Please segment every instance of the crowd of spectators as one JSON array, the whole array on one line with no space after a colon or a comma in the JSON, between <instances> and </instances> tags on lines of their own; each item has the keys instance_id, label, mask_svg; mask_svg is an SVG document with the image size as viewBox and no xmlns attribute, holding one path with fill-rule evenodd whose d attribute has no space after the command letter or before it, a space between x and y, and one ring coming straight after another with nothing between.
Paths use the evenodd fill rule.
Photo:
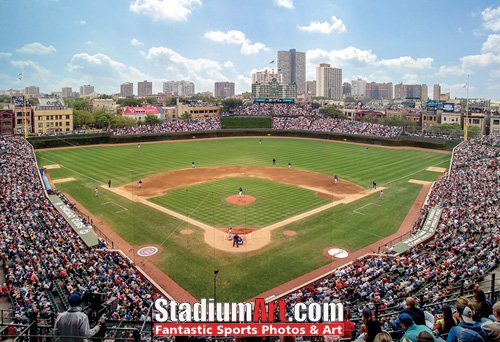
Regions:
<instances>
[{"instance_id":1,"label":"crowd of spectators","mask_svg":"<svg viewBox=\"0 0 500 342\"><path fill-rule=\"evenodd\" d=\"M402 129L400 127L376 124L372 123L354 121L330 117L316 116L302 117L272 117L272 125L273 129L306 130L322 132L331 132L335 133L359 135L387 137L397 137L402 133Z\"/></svg>"},{"instance_id":2,"label":"crowd of spectators","mask_svg":"<svg viewBox=\"0 0 500 342\"><path fill-rule=\"evenodd\" d=\"M405 298L409 296L418 296L428 302L440 304L458 297L460 284L464 283L466 288L473 286L474 282L482 278L500 262L500 251L498 247L500 242L500 207L498 201L500 190L498 183L500 176L500 137L485 137L465 142L456 147L450 171L441 177L434 185L427 201L427 207L440 206L443 210L436 232L431 241L425 244L418 245L399 255L375 255L364 257L336 270L326 277L291 293L285 297L289 307L296 302L317 303L341 302L350 307L358 318L364 309L397 313L406 306ZM387 330L393 329L389 324L392 318L385 321ZM425 216L427 212L425 207L420 214ZM425 220L421 217L416 221L421 223Z\"/></svg>"},{"instance_id":3,"label":"crowd of spectators","mask_svg":"<svg viewBox=\"0 0 500 342\"><path fill-rule=\"evenodd\" d=\"M158 294L150 283L141 276L130 262L118 252L106 250L101 243L97 248L91 248L86 245L52 205L44 193L31 145L21 137L0 137L0 212L0 257L6 281L2 294L10 298L15 321L19 323L27 323L30 312L38 312L41 318L48 318L54 315L57 306L54 295L59 289L64 297L73 291L105 293L107 300L113 297L118 298L118 309L108 318L119 319L146 319L148 308Z\"/></svg>"},{"instance_id":4,"label":"crowd of spectators","mask_svg":"<svg viewBox=\"0 0 500 342\"><path fill-rule=\"evenodd\" d=\"M114 135L137 134L152 134L159 133L182 132L208 131L221 129L221 123L219 117L203 117L203 118L188 120L164 121L159 124L153 124L149 125L145 124L124 128L115 128L107 131Z\"/></svg>"},{"instance_id":5,"label":"crowd of spectators","mask_svg":"<svg viewBox=\"0 0 500 342\"><path fill-rule=\"evenodd\" d=\"M274 117L289 116L313 116L318 114L318 110L312 108L311 104L304 103L252 103L252 104L240 106L232 113L226 113L223 115L240 116L270 116Z\"/></svg>"}]
</instances>

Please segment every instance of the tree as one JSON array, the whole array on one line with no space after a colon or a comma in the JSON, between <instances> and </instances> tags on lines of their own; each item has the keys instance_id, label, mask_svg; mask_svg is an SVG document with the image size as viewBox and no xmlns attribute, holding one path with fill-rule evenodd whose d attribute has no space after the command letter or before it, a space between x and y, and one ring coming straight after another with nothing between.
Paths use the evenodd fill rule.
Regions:
<instances>
[{"instance_id":1,"label":"tree","mask_svg":"<svg viewBox=\"0 0 500 342\"><path fill-rule=\"evenodd\" d=\"M117 115L111 115L113 114L106 113L102 108L95 112L94 113L96 126L99 128L111 128L112 126L111 122L113 117Z\"/></svg>"},{"instance_id":2,"label":"tree","mask_svg":"<svg viewBox=\"0 0 500 342\"><path fill-rule=\"evenodd\" d=\"M311 104L311 108L314 110L315 109L317 109L321 107L321 104L320 104L316 102L312 102Z\"/></svg>"},{"instance_id":3,"label":"tree","mask_svg":"<svg viewBox=\"0 0 500 342\"><path fill-rule=\"evenodd\" d=\"M11 96L7 95L0 95L0 102L5 103L10 103L11 99Z\"/></svg>"},{"instance_id":4,"label":"tree","mask_svg":"<svg viewBox=\"0 0 500 342\"><path fill-rule=\"evenodd\" d=\"M475 138L480 136L481 134L481 128L478 126L473 126L469 125L468 128L468 134L469 138Z\"/></svg>"},{"instance_id":5,"label":"tree","mask_svg":"<svg viewBox=\"0 0 500 342\"><path fill-rule=\"evenodd\" d=\"M131 118L119 115L114 115L111 117L111 121L110 123L112 128L120 128L136 126L137 125L137 121Z\"/></svg>"},{"instance_id":6,"label":"tree","mask_svg":"<svg viewBox=\"0 0 500 342\"><path fill-rule=\"evenodd\" d=\"M39 104L39 102L38 98L29 98L28 101L31 106L35 106Z\"/></svg>"},{"instance_id":7,"label":"tree","mask_svg":"<svg viewBox=\"0 0 500 342\"><path fill-rule=\"evenodd\" d=\"M66 99L66 105L69 107L74 109L75 110L84 110L89 111L90 109L89 103L88 99L84 98L79 98L75 99Z\"/></svg>"},{"instance_id":8,"label":"tree","mask_svg":"<svg viewBox=\"0 0 500 342\"><path fill-rule=\"evenodd\" d=\"M334 106L327 106L319 109L319 111L322 115L332 117L341 119L345 119L347 118L345 114L338 108Z\"/></svg>"},{"instance_id":9,"label":"tree","mask_svg":"<svg viewBox=\"0 0 500 342\"><path fill-rule=\"evenodd\" d=\"M463 134L463 130L460 125L461 124L456 123L453 123L449 124L434 124L430 126L427 130L429 132L433 134L442 135L458 136L462 136Z\"/></svg>"},{"instance_id":10,"label":"tree","mask_svg":"<svg viewBox=\"0 0 500 342\"><path fill-rule=\"evenodd\" d=\"M223 100L222 101L222 110L226 112L233 112L236 108L241 106L243 105L243 101L240 99L232 98L228 98Z\"/></svg>"},{"instance_id":11,"label":"tree","mask_svg":"<svg viewBox=\"0 0 500 342\"><path fill-rule=\"evenodd\" d=\"M192 116L188 111L185 111L181 114L180 119L183 120L189 120L193 117Z\"/></svg>"},{"instance_id":12,"label":"tree","mask_svg":"<svg viewBox=\"0 0 500 342\"><path fill-rule=\"evenodd\" d=\"M114 98L110 95L102 94L97 98L100 99L111 99Z\"/></svg>"},{"instance_id":13,"label":"tree","mask_svg":"<svg viewBox=\"0 0 500 342\"><path fill-rule=\"evenodd\" d=\"M137 106L141 106L143 102L143 99L141 98L136 98L130 97L126 98L118 99L117 104L124 106L133 106L131 107Z\"/></svg>"},{"instance_id":14,"label":"tree","mask_svg":"<svg viewBox=\"0 0 500 342\"><path fill-rule=\"evenodd\" d=\"M86 126L92 126L95 124L96 120L94 114L88 111L82 110L74 110L73 115L73 119L74 129L81 128L79 127Z\"/></svg>"},{"instance_id":15,"label":"tree","mask_svg":"<svg viewBox=\"0 0 500 342\"><path fill-rule=\"evenodd\" d=\"M146 115L145 122L145 123L149 125L156 124L160 124L162 121L158 116L154 115Z\"/></svg>"},{"instance_id":16,"label":"tree","mask_svg":"<svg viewBox=\"0 0 500 342\"><path fill-rule=\"evenodd\" d=\"M155 104L157 103L157 99L153 97L147 97L143 100L147 103L151 105Z\"/></svg>"},{"instance_id":17,"label":"tree","mask_svg":"<svg viewBox=\"0 0 500 342\"><path fill-rule=\"evenodd\" d=\"M391 116L389 117L385 117L380 120L379 123L385 125L395 126L406 127L411 127L416 126L419 124L417 122L408 119L395 116Z\"/></svg>"}]
</instances>

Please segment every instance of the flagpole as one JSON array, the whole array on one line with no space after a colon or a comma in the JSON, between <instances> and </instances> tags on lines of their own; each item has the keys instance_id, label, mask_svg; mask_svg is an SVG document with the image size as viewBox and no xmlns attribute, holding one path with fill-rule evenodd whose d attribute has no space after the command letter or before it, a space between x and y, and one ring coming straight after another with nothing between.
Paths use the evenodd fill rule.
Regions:
<instances>
[{"instance_id":1,"label":"flagpole","mask_svg":"<svg viewBox=\"0 0 500 342\"><path fill-rule=\"evenodd\" d=\"M24 138L27 139L28 133L28 127L26 109L26 105L27 95L24 76L23 74L23 83L24 91L23 106L23 110L24 128Z\"/></svg>"},{"instance_id":2,"label":"flagpole","mask_svg":"<svg viewBox=\"0 0 500 342\"><path fill-rule=\"evenodd\" d=\"M467 74L468 78L466 85L466 105L464 123L464 141L467 141L468 139L468 123L469 117L468 113L469 111L468 107L469 95L469 74L468 76Z\"/></svg>"}]
</instances>

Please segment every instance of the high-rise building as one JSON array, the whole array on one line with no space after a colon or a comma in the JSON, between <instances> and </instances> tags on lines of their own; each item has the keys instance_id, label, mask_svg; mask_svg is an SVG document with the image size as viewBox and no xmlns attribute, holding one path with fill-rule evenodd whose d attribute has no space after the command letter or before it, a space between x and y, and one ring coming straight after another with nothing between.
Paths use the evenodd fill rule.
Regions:
<instances>
[{"instance_id":1,"label":"high-rise building","mask_svg":"<svg viewBox=\"0 0 500 342\"><path fill-rule=\"evenodd\" d=\"M268 70L268 69L263 70L265 71L259 71L255 73L252 73L252 84L256 83L265 84L270 84L273 79L277 80L278 83L282 83L282 74L273 69Z\"/></svg>"},{"instance_id":2,"label":"high-rise building","mask_svg":"<svg viewBox=\"0 0 500 342\"><path fill-rule=\"evenodd\" d=\"M141 97L150 96L153 94L152 89L152 82L149 82L146 80L142 82L138 82L138 97Z\"/></svg>"},{"instance_id":3,"label":"high-rise building","mask_svg":"<svg viewBox=\"0 0 500 342\"><path fill-rule=\"evenodd\" d=\"M134 95L133 92L133 83L129 82L127 82L120 85L120 96L123 97L131 97Z\"/></svg>"},{"instance_id":4,"label":"high-rise building","mask_svg":"<svg viewBox=\"0 0 500 342\"><path fill-rule=\"evenodd\" d=\"M306 81L306 95L312 97L312 96L316 96L316 82L315 80L313 81Z\"/></svg>"},{"instance_id":5,"label":"high-rise building","mask_svg":"<svg viewBox=\"0 0 500 342\"><path fill-rule=\"evenodd\" d=\"M441 86L438 84L434 84L433 87L433 100L439 101L440 99L441 90Z\"/></svg>"},{"instance_id":6,"label":"high-rise building","mask_svg":"<svg viewBox=\"0 0 500 342\"><path fill-rule=\"evenodd\" d=\"M94 86L90 85L84 85L80 86L80 96L83 97L91 95L95 92Z\"/></svg>"},{"instance_id":7,"label":"high-rise building","mask_svg":"<svg viewBox=\"0 0 500 342\"><path fill-rule=\"evenodd\" d=\"M305 92L306 68L306 54L303 52L298 52L294 49L290 49L289 51L278 51L278 72L282 74L282 82L285 84L297 84L297 91L298 95L303 95Z\"/></svg>"},{"instance_id":8,"label":"high-rise building","mask_svg":"<svg viewBox=\"0 0 500 342\"><path fill-rule=\"evenodd\" d=\"M330 99L334 99L339 100L342 98L342 69L338 68L334 68L330 67L330 64L323 63L318 67L316 69L316 96L325 97Z\"/></svg>"},{"instance_id":9,"label":"high-rise building","mask_svg":"<svg viewBox=\"0 0 500 342\"><path fill-rule=\"evenodd\" d=\"M235 95L235 83L233 82L215 82L214 87L214 96L216 97L225 98L230 97Z\"/></svg>"},{"instance_id":10,"label":"high-rise building","mask_svg":"<svg viewBox=\"0 0 500 342\"><path fill-rule=\"evenodd\" d=\"M62 90L62 97L65 98L71 98L73 94L72 87L63 87Z\"/></svg>"},{"instance_id":11,"label":"high-rise building","mask_svg":"<svg viewBox=\"0 0 500 342\"><path fill-rule=\"evenodd\" d=\"M352 88L350 83L348 82L344 82L342 86L342 93L343 97L351 96L351 88Z\"/></svg>"},{"instance_id":12,"label":"high-rise building","mask_svg":"<svg viewBox=\"0 0 500 342\"><path fill-rule=\"evenodd\" d=\"M352 88L351 89L351 95L355 97L366 97L366 89L367 81L364 80L360 78L351 81Z\"/></svg>"},{"instance_id":13,"label":"high-rise building","mask_svg":"<svg viewBox=\"0 0 500 342\"><path fill-rule=\"evenodd\" d=\"M428 98L428 86L426 84L422 84L421 87L421 99L423 102L427 102Z\"/></svg>"},{"instance_id":14,"label":"high-rise building","mask_svg":"<svg viewBox=\"0 0 500 342\"><path fill-rule=\"evenodd\" d=\"M366 96L367 98L376 99L383 99L392 100L393 98L393 85L390 81L390 83L378 83L372 82L366 84Z\"/></svg>"},{"instance_id":15,"label":"high-rise building","mask_svg":"<svg viewBox=\"0 0 500 342\"><path fill-rule=\"evenodd\" d=\"M180 81L168 81L163 83L163 93L167 95L184 96L193 96L195 92L195 87L194 83L189 81L182 80Z\"/></svg>"},{"instance_id":16,"label":"high-rise building","mask_svg":"<svg viewBox=\"0 0 500 342\"><path fill-rule=\"evenodd\" d=\"M425 97L427 97L427 86L425 85L415 84L411 84L409 85L400 83L395 85L394 86L394 98L397 99L422 99L423 95L423 91L425 88Z\"/></svg>"},{"instance_id":17,"label":"high-rise building","mask_svg":"<svg viewBox=\"0 0 500 342\"><path fill-rule=\"evenodd\" d=\"M28 98L38 98L39 96L39 87L35 86L29 86L25 87L25 93Z\"/></svg>"}]
</instances>

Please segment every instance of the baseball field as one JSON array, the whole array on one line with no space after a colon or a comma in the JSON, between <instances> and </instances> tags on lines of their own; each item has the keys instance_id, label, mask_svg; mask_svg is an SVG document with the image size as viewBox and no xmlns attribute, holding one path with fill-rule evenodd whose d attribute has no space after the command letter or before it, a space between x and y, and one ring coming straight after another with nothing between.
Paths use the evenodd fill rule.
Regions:
<instances>
[{"instance_id":1,"label":"baseball field","mask_svg":"<svg viewBox=\"0 0 500 342\"><path fill-rule=\"evenodd\" d=\"M68 194L126 242L129 249L123 251L132 256L142 246L157 246L160 252L147 259L196 298L213 296L213 270L218 268L217 301L231 301L247 299L331 262L324 252L329 247L340 247L351 253L370 245L397 231L422 188L415 180L425 182L433 181L443 174L435 170L448 167L451 155L429 151L379 147L326 141L286 138L231 138L168 142L163 143L97 146L36 151L39 166L49 166L48 172L57 189ZM242 234L244 244L237 248L226 238L229 226ZM145 258L132 257L140 266ZM334 174L339 178L338 185L333 182ZM240 186L244 196L239 197ZM371 186L375 180L377 189Z\"/></svg>"}]
</instances>

